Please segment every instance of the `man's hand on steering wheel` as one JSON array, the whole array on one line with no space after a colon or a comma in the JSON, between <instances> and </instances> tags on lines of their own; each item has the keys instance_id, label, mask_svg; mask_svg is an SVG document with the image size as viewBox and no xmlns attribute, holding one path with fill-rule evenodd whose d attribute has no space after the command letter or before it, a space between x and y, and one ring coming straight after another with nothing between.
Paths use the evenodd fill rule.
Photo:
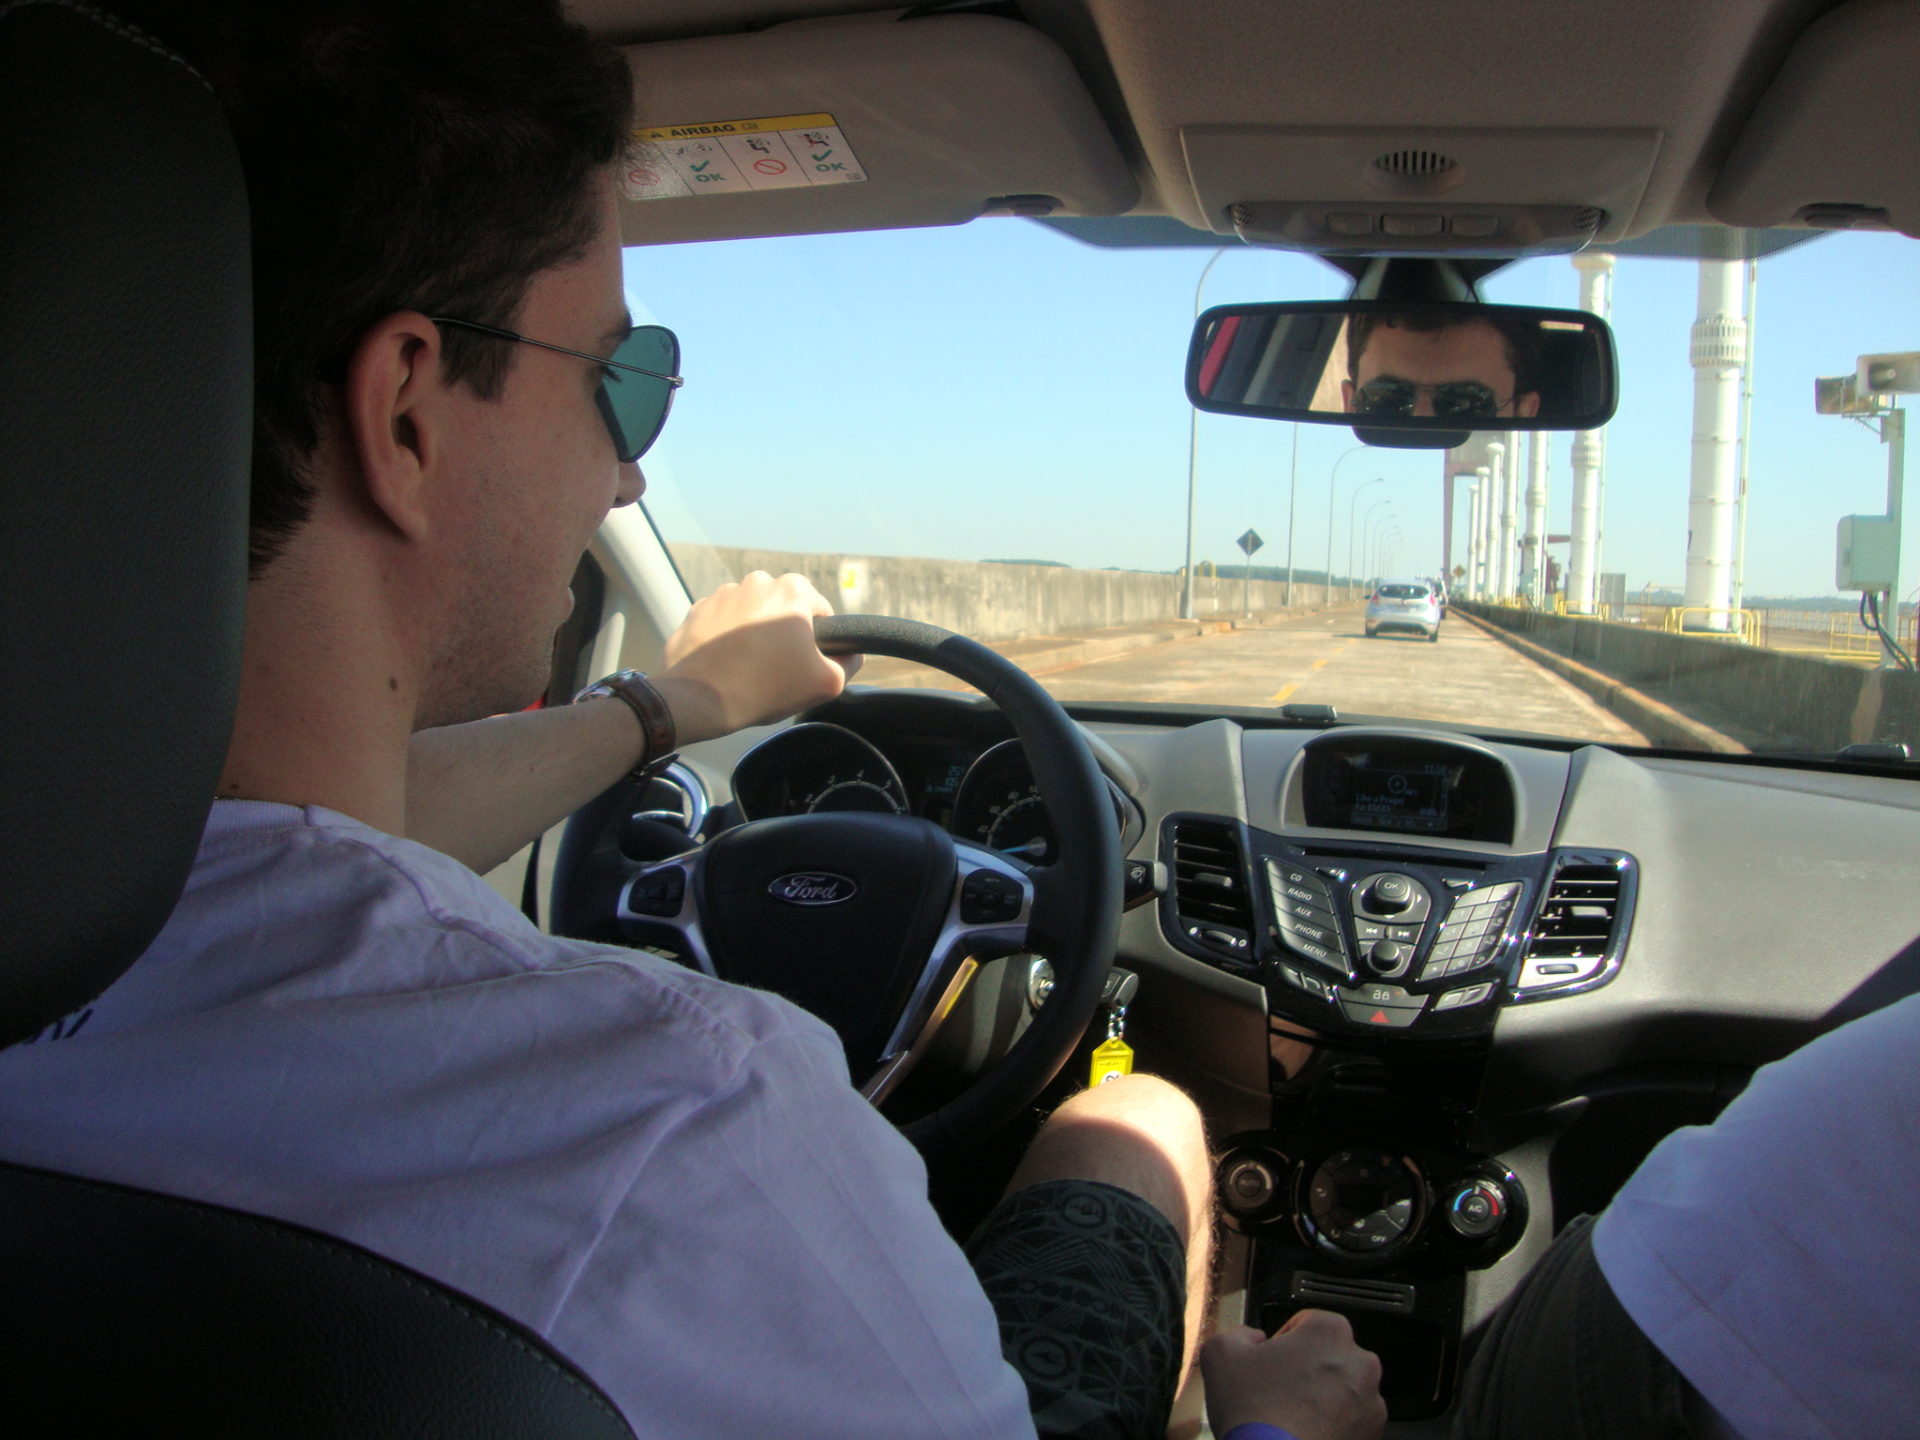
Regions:
<instances>
[{"instance_id":1,"label":"man's hand on steering wheel","mask_svg":"<svg viewBox=\"0 0 1920 1440\"><path fill-rule=\"evenodd\" d=\"M861 664L859 654L825 657L814 640L813 619L833 615L832 606L804 576L792 572L777 578L757 570L696 603L665 645L665 665L650 678L672 710L680 744L718 737L746 727L771 723L836 697Z\"/></svg>"}]
</instances>

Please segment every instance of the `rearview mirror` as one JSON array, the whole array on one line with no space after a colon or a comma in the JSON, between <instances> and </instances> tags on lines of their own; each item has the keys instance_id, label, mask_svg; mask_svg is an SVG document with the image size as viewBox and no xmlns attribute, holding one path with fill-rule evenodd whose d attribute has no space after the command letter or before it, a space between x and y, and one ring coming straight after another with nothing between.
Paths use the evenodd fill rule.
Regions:
<instances>
[{"instance_id":1,"label":"rearview mirror","mask_svg":"<svg viewBox=\"0 0 1920 1440\"><path fill-rule=\"evenodd\" d=\"M1617 371L1612 337L1606 322L1588 312L1460 302L1333 301L1222 306L1207 310L1196 322L1186 370L1190 402L1203 411L1311 423L1345 423L1365 440L1379 433L1384 443L1421 443L1417 432L1434 432L1429 443L1474 430L1583 430L1601 427L1613 416L1617 401Z\"/></svg>"}]
</instances>

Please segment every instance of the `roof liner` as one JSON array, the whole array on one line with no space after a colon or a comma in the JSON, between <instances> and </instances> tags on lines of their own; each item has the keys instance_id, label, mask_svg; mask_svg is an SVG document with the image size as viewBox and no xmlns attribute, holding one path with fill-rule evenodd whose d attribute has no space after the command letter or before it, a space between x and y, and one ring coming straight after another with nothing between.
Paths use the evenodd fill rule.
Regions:
<instances>
[{"instance_id":1,"label":"roof liner","mask_svg":"<svg viewBox=\"0 0 1920 1440\"><path fill-rule=\"evenodd\" d=\"M1724 159L1803 32L1834 6L1834 0L1731 0L1676 5L1670 0L1566 0L1559 4L1492 7L1476 0L1021 0L1016 13L1063 48L1140 186L1135 215L1169 215L1194 228L1221 230L1212 181L1198 189L1184 137L1207 128L1253 129L1277 137L1259 165L1266 189L1284 188L1291 174L1287 136L1366 131L1412 147L1439 132L1629 138L1639 157L1593 171L1613 186L1602 205L1630 199L1632 215L1614 215L1603 233L1609 241L1671 225L1716 225L1706 200ZM861 0L571 0L572 11L600 34L630 42L699 35L749 40L769 26L801 16L862 16L869 25L898 7ZM1563 191L1565 177L1515 152L1487 181ZM753 226L730 233L934 223L875 208L863 218ZM1241 196L1245 200L1333 202L1363 197L1305 193ZM842 78L855 89L809 106L831 112L859 102L855 72ZM741 73L737 85L752 93L779 77ZM1010 182L988 187L1000 195L1026 188ZM1538 195L1515 194L1514 204L1545 203Z\"/></svg>"}]
</instances>

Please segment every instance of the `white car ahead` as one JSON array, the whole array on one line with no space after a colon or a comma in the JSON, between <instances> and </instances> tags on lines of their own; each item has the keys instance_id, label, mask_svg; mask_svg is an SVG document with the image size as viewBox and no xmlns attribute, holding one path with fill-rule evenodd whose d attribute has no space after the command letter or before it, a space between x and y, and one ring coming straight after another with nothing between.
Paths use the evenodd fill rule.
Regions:
<instances>
[{"instance_id":1,"label":"white car ahead","mask_svg":"<svg viewBox=\"0 0 1920 1440\"><path fill-rule=\"evenodd\" d=\"M1442 615L1438 597L1429 582L1392 580L1379 583L1370 593L1365 614L1365 635L1372 638L1384 632L1397 631L1416 633L1431 642L1437 641Z\"/></svg>"}]
</instances>

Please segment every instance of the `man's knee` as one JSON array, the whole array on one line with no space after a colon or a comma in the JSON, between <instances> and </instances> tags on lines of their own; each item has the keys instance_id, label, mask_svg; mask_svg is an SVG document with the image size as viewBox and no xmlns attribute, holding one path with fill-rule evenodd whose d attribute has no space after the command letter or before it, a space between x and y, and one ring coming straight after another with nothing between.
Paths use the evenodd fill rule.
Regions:
<instances>
[{"instance_id":1,"label":"man's knee","mask_svg":"<svg viewBox=\"0 0 1920 1440\"><path fill-rule=\"evenodd\" d=\"M1060 1106L1046 1122L1013 1178L1013 1190L1052 1179L1087 1179L1114 1185L1144 1198L1172 1220L1186 1241L1195 1227L1204 1223L1211 1166L1202 1119L1196 1106L1180 1089L1157 1077L1137 1074L1122 1077L1079 1093Z\"/></svg>"}]
</instances>

